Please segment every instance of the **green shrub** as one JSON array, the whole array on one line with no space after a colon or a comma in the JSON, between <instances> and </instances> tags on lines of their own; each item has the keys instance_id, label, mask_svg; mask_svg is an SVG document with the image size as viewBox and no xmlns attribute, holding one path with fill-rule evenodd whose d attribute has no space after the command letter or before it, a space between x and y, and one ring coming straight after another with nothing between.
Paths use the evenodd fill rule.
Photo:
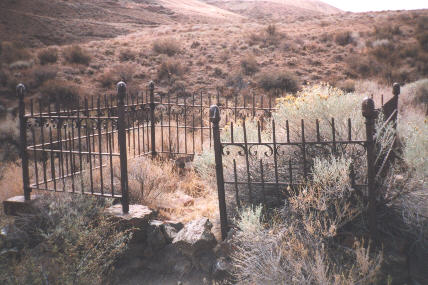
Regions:
<instances>
[{"instance_id":1,"label":"green shrub","mask_svg":"<svg viewBox=\"0 0 428 285\"><path fill-rule=\"evenodd\" d=\"M73 46L68 47L63 50L63 55L65 59L68 63L73 63L87 65L90 63L91 59L90 53L77 45L73 45Z\"/></svg>"},{"instance_id":2,"label":"green shrub","mask_svg":"<svg viewBox=\"0 0 428 285\"><path fill-rule=\"evenodd\" d=\"M270 72L266 72L261 74L258 80L258 85L266 91L279 90L286 92L294 93L298 91L300 88L298 81L295 75L289 72L285 71L272 71Z\"/></svg>"},{"instance_id":3,"label":"green shrub","mask_svg":"<svg viewBox=\"0 0 428 285\"><path fill-rule=\"evenodd\" d=\"M180 53L181 48L179 43L176 39L168 38L166 39L162 39L154 41L152 47L154 52L158 54L165 54L169 56L172 56L178 53Z\"/></svg>"},{"instance_id":4,"label":"green shrub","mask_svg":"<svg viewBox=\"0 0 428 285\"><path fill-rule=\"evenodd\" d=\"M245 75L252 75L256 73L259 69L259 65L256 60L253 56L248 56L240 60L240 62L242 71Z\"/></svg>"},{"instance_id":5,"label":"green shrub","mask_svg":"<svg viewBox=\"0 0 428 285\"><path fill-rule=\"evenodd\" d=\"M41 65L49 64L52 63L56 63L58 59L58 49L56 48L46 48L48 49L44 49L38 53L38 58Z\"/></svg>"},{"instance_id":6,"label":"green shrub","mask_svg":"<svg viewBox=\"0 0 428 285\"><path fill-rule=\"evenodd\" d=\"M9 258L4 255L0 256L0 283L5 284L105 284L108 280L114 264L125 250L130 237L129 231L120 231L114 221L103 213L103 204L95 199L87 196L62 196L61 197L47 196L40 200L32 213L17 218L12 231L9 235L14 239L14 244L19 244L20 252L20 258Z\"/></svg>"}]
</instances>

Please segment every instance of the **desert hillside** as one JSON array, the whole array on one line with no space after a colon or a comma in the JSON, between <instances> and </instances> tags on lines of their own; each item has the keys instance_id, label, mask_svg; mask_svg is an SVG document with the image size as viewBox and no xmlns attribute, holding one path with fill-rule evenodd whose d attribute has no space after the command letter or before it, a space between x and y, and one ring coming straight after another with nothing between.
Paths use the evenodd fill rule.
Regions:
<instances>
[{"instance_id":1,"label":"desert hillside","mask_svg":"<svg viewBox=\"0 0 428 285\"><path fill-rule=\"evenodd\" d=\"M209 4L243 15L249 18L260 20L265 20L270 22L275 21L285 21L294 20L299 18L319 16L324 15L341 13L342 11L332 6L317 0L299 0L295 1L287 0L267 0L263 1L251 0L204 0Z\"/></svg>"},{"instance_id":2,"label":"desert hillside","mask_svg":"<svg viewBox=\"0 0 428 285\"><path fill-rule=\"evenodd\" d=\"M39 46L55 44L64 44L89 40L110 38L140 30L146 27L182 23L214 22L218 19L232 21L240 18L240 16L196 0L179 1L175 0L140 0L110 1L100 0L90 1L80 0L74 1L52 0L23 0L11 1L0 1L0 40L19 41L29 46Z\"/></svg>"}]
</instances>

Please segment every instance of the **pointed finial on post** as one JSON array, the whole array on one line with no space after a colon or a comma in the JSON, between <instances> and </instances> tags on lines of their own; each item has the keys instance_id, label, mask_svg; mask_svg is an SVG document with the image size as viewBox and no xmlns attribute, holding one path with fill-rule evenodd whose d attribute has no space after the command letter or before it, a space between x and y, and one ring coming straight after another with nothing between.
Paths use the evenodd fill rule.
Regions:
<instances>
[{"instance_id":1,"label":"pointed finial on post","mask_svg":"<svg viewBox=\"0 0 428 285\"><path fill-rule=\"evenodd\" d=\"M363 100L362 105L362 115L367 118L371 118L375 116L375 104L372 98L367 97Z\"/></svg>"},{"instance_id":2,"label":"pointed finial on post","mask_svg":"<svg viewBox=\"0 0 428 285\"><path fill-rule=\"evenodd\" d=\"M393 86L393 94L394 96L398 96L400 93L400 84L398 83L394 83Z\"/></svg>"},{"instance_id":3,"label":"pointed finial on post","mask_svg":"<svg viewBox=\"0 0 428 285\"><path fill-rule=\"evenodd\" d=\"M209 114L210 120L213 124L218 124L220 121L220 111L218 106L216 105L212 105L210 108Z\"/></svg>"}]
</instances>

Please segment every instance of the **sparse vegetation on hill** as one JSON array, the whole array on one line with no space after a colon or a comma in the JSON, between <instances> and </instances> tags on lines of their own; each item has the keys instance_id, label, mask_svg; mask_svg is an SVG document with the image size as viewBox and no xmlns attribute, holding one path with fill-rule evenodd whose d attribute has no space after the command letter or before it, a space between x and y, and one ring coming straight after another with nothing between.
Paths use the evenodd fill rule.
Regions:
<instances>
[{"instance_id":1,"label":"sparse vegetation on hill","mask_svg":"<svg viewBox=\"0 0 428 285\"><path fill-rule=\"evenodd\" d=\"M65 59L68 63L73 63L87 65L89 64L91 60L91 56L88 51L77 45L73 45L73 46L68 47L63 50L63 55Z\"/></svg>"}]
</instances>

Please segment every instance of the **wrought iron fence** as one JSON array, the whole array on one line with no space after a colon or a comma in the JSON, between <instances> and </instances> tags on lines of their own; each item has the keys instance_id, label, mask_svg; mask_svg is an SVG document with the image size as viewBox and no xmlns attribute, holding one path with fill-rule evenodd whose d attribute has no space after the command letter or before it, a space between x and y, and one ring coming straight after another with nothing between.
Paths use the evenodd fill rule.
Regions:
<instances>
[{"instance_id":1,"label":"wrought iron fence","mask_svg":"<svg viewBox=\"0 0 428 285\"><path fill-rule=\"evenodd\" d=\"M287 122L280 122L286 125L279 136L275 120L271 120L271 126L264 126L263 118L270 117L275 108L272 97L240 96L236 93L230 97L201 92L182 98L169 94L156 94L154 84L150 83L147 89L137 94L128 94L124 81L117 84L117 96L105 96L77 101L72 104L61 104L56 100L50 100L44 104L43 100L25 102L25 87L22 83L16 87L19 100L20 142L24 195L29 201L32 190L78 193L109 197L120 198L125 214L129 211L127 159L144 155L154 157L163 155L168 157L193 156L206 148L214 147L222 233L224 238L227 231L227 204L240 207L242 203L263 203L274 206L279 204L309 179L313 158L319 151L336 152L353 152L367 171L362 175L351 169L352 186L358 191L365 192L368 198L371 226L374 230L376 191L375 179L387 168L393 156L392 149L376 161L374 123L378 113L383 112L386 124L392 120L396 127L399 85L394 85L393 98L376 111L373 99L366 99L363 103L363 114L366 119L366 139L360 139L352 136L352 119L347 120L348 127L346 134L337 134L334 118L330 121L331 138L322 137L319 130L320 122L314 119L316 134L314 138L308 138L305 132L307 122L301 121L299 140L293 140ZM245 120L248 116L257 119L257 140L248 140ZM242 119L243 139L238 141L233 134L237 129L234 123ZM221 141L220 134L226 123L230 126L230 137L228 141ZM261 132L270 127L272 135L268 140L262 139ZM227 158L230 175L224 175L224 162Z\"/></svg>"},{"instance_id":2,"label":"wrought iron fence","mask_svg":"<svg viewBox=\"0 0 428 285\"><path fill-rule=\"evenodd\" d=\"M124 213L129 210L127 160L131 158L148 155L154 157L162 155L174 158L181 156L193 156L212 144L211 123L208 118L209 107L214 100L222 109L225 115L222 124L248 116L262 116L269 115L273 109L272 99L256 98L254 93L249 99L237 94L223 98L219 93L215 96L201 92L195 93L188 97L181 98L177 96L156 94L153 82L149 84L148 88L137 94L127 92L125 83L121 82L117 86L117 96L106 96L62 103L56 98L42 99L25 103L25 87L22 83L17 86L17 93L19 101L20 137L20 152L22 163L25 199L29 201L32 190L39 190L87 194L121 199Z\"/></svg>"},{"instance_id":3,"label":"wrought iron fence","mask_svg":"<svg viewBox=\"0 0 428 285\"><path fill-rule=\"evenodd\" d=\"M344 153L353 159L350 171L350 179L352 188L361 196L367 198L369 215L370 229L375 234L376 201L377 197L375 179L385 168L390 162L392 157L392 146L386 155L380 157L375 148L376 142L375 121L381 111L386 119L383 126L379 131L391 121L396 127L399 85L395 83L393 91L394 97L376 111L373 99L367 97L362 104L362 114L365 118L365 138L355 138L352 133L352 120L348 118L346 131L342 135L335 126L335 121L333 117L326 127L330 129L330 137L320 136L320 122L317 118L312 123L315 127L315 134L310 138L305 132L305 126L310 123L302 119L300 129L293 133L299 133L296 140L292 138L288 121L282 123L286 128L278 131L275 120L271 120L270 131L270 137L262 139L261 124L259 120L256 127L257 139L250 140L247 135L248 131L245 119L239 128L230 123L229 137L222 139L220 124L222 110L214 104L210 110L210 119L213 125L214 146L221 226L223 239L228 231L228 213L240 208L243 204L263 204L269 207L274 207L280 205L310 180L313 159L323 153L328 154ZM241 135L239 141L235 135L238 131Z\"/></svg>"}]
</instances>

